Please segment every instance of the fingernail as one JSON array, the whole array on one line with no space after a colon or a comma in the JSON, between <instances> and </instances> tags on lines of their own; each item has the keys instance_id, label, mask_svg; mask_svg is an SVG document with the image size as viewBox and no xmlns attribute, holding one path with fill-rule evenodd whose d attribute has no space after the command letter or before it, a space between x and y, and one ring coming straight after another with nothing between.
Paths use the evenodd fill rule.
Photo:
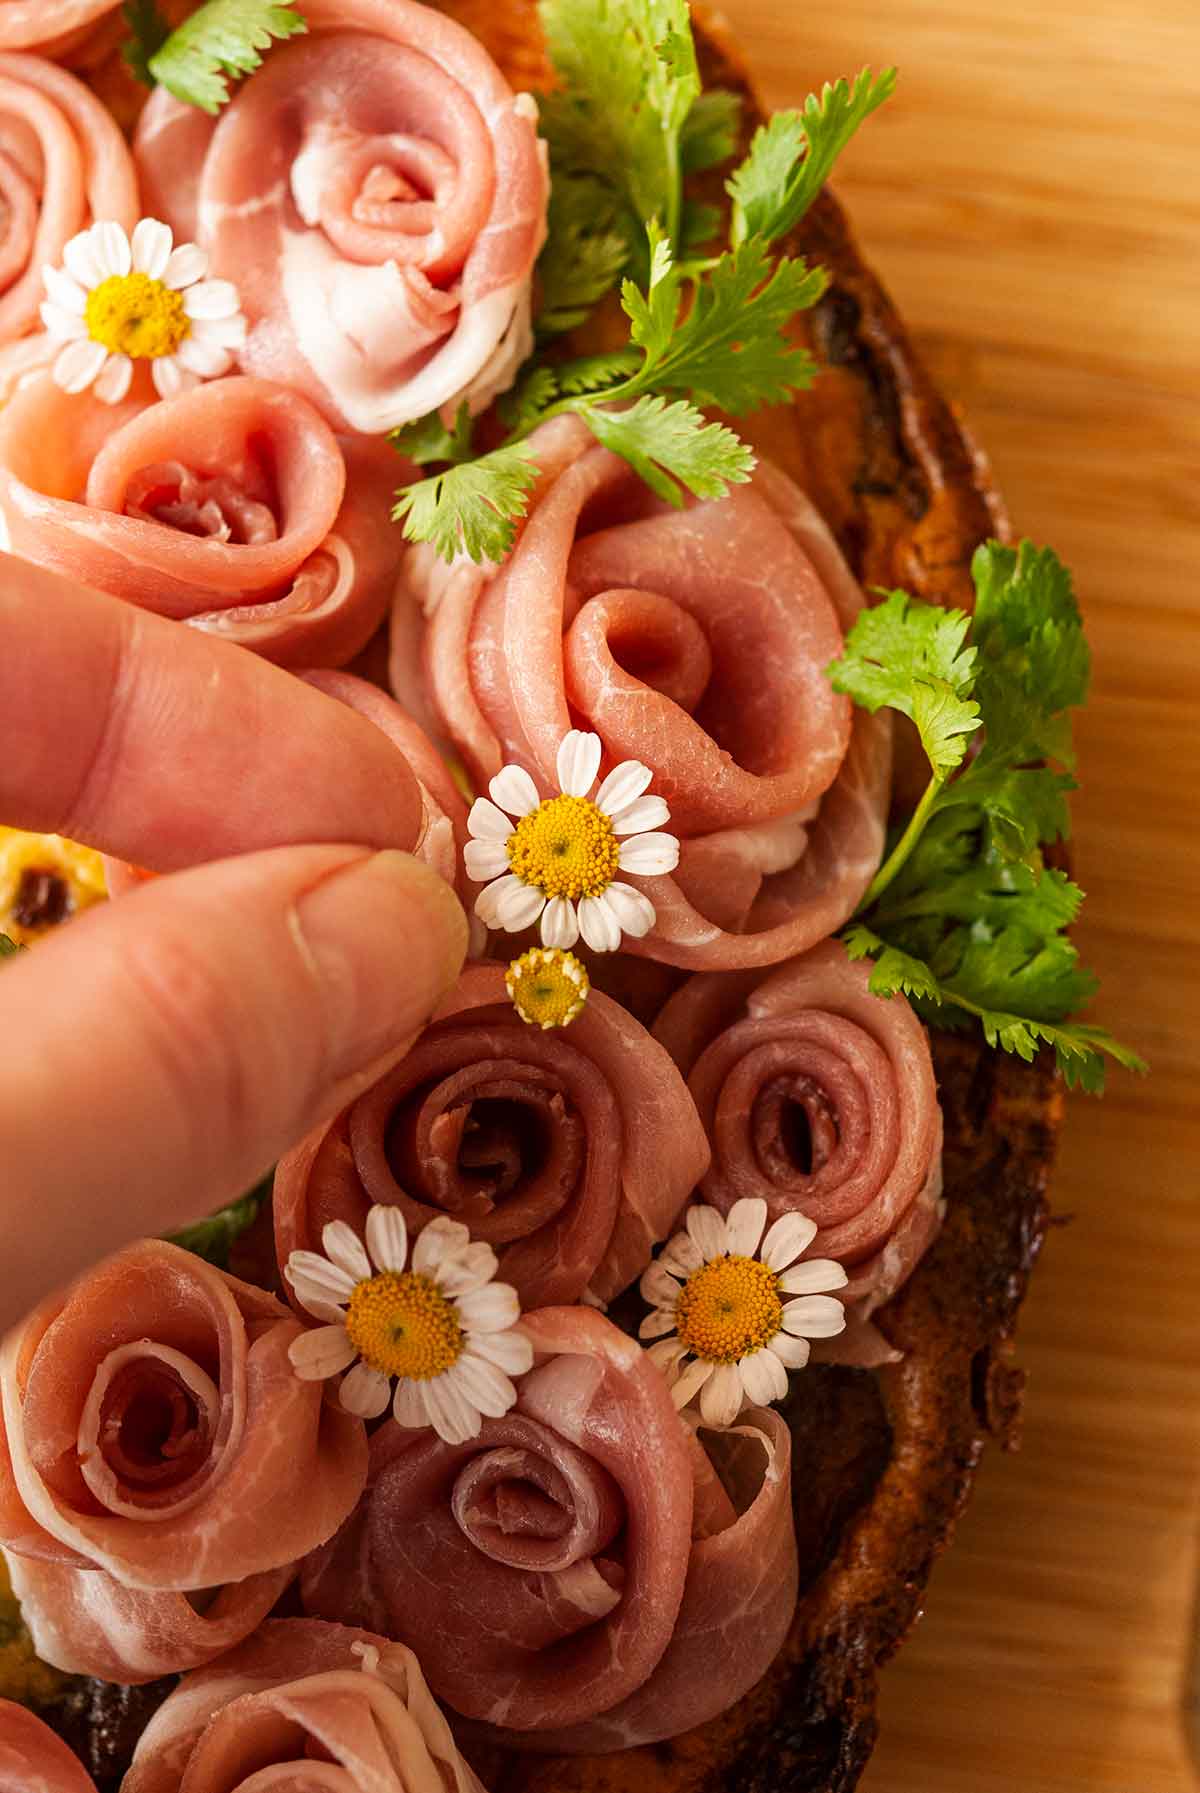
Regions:
<instances>
[{"instance_id":1,"label":"fingernail","mask_svg":"<svg viewBox=\"0 0 1200 1793\"><path fill-rule=\"evenodd\" d=\"M430 868L403 853L389 850L354 860L330 874L301 898L295 912L297 926L324 1000L331 1080L356 1075L404 1044L421 1027L460 972L467 946L467 920L451 888Z\"/></svg>"}]
</instances>

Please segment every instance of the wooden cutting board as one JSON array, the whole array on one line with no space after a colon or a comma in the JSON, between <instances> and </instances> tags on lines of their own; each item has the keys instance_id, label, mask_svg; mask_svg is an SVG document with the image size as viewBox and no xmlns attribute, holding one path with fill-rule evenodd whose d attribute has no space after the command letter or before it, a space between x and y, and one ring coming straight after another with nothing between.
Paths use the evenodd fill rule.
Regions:
<instances>
[{"instance_id":1,"label":"wooden cutting board","mask_svg":"<svg viewBox=\"0 0 1200 1793\"><path fill-rule=\"evenodd\" d=\"M1082 790L1075 803L1076 871L1089 896L1078 941L1103 978L1102 1017L1153 1061L1149 1083L1116 1075L1104 1100L1073 1099L1053 1197L1066 1226L1052 1232L1018 1338L1029 1379L1024 1449L985 1464L969 1516L929 1589L926 1618L884 1679L881 1742L863 1793L1194 1793L1189 1691L1200 1528L1200 801L1200 0L847 0L803 9L793 0L723 0L769 106L795 105L810 88L866 64L900 66L899 94L850 149L837 185L863 242L945 390L961 402L992 458L1018 530L1056 547L1074 569L1096 658L1093 702L1080 727Z\"/></svg>"}]
</instances>

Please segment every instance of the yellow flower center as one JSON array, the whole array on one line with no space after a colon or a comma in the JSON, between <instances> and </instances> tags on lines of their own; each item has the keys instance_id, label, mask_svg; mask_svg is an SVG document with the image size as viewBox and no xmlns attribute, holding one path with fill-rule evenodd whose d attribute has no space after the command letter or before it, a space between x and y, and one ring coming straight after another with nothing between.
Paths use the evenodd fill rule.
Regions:
<instances>
[{"instance_id":1,"label":"yellow flower center","mask_svg":"<svg viewBox=\"0 0 1200 1793\"><path fill-rule=\"evenodd\" d=\"M731 1363L766 1346L781 1328L782 1310L777 1275L765 1264L745 1256L726 1254L709 1262L687 1280L676 1305L677 1339L694 1355L709 1362Z\"/></svg>"},{"instance_id":2,"label":"yellow flower center","mask_svg":"<svg viewBox=\"0 0 1200 1793\"><path fill-rule=\"evenodd\" d=\"M155 359L174 353L192 329L181 294L142 272L108 277L88 294L84 316L90 337L114 353L121 353L135 359Z\"/></svg>"},{"instance_id":3,"label":"yellow flower center","mask_svg":"<svg viewBox=\"0 0 1200 1793\"><path fill-rule=\"evenodd\" d=\"M601 895L615 878L618 868L619 845L610 818L588 799L564 794L542 802L536 810L520 819L506 846L512 870L521 881L539 889L549 898L561 897L573 900Z\"/></svg>"},{"instance_id":4,"label":"yellow flower center","mask_svg":"<svg viewBox=\"0 0 1200 1793\"><path fill-rule=\"evenodd\" d=\"M464 1334L454 1306L427 1276L408 1271L382 1273L359 1283L351 1293L346 1323L347 1336L364 1363L386 1375L418 1380L434 1377L452 1367L464 1350Z\"/></svg>"},{"instance_id":5,"label":"yellow flower center","mask_svg":"<svg viewBox=\"0 0 1200 1793\"><path fill-rule=\"evenodd\" d=\"M533 948L511 963L505 978L508 994L521 1020L544 1029L567 1026L583 1011L589 993L590 982L585 968L574 954L558 948Z\"/></svg>"}]
</instances>

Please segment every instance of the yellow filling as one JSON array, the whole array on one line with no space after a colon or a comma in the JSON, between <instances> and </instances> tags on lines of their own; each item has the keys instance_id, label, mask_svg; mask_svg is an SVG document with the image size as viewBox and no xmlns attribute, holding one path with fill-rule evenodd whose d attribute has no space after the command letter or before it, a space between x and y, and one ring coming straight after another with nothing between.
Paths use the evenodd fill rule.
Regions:
<instances>
[{"instance_id":1,"label":"yellow filling","mask_svg":"<svg viewBox=\"0 0 1200 1793\"><path fill-rule=\"evenodd\" d=\"M74 914L107 897L107 891L101 854L55 834L37 834L0 826L0 930L18 944L29 945Z\"/></svg>"},{"instance_id":2,"label":"yellow filling","mask_svg":"<svg viewBox=\"0 0 1200 1793\"><path fill-rule=\"evenodd\" d=\"M453 1305L428 1277L408 1271L382 1273L357 1284L350 1298L346 1323L347 1336L364 1362L386 1375L422 1381L446 1372L459 1358L464 1348L464 1335Z\"/></svg>"},{"instance_id":3,"label":"yellow filling","mask_svg":"<svg viewBox=\"0 0 1200 1793\"><path fill-rule=\"evenodd\" d=\"M90 337L111 351L137 359L154 359L173 354L191 331L191 322L186 313L182 295L142 272L108 277L87 296L85 320Z\"/></svg>"},{"instance_id":4,"label":"yellow filling","mask_svg":"<svg viewBox=\"0 0 1200 1793\"><path fill-rule=\"evenodd\" d=\"M512 872L525 883L541 890L549 898L563 897L572 900L601 895L617 875L619 847L610 818L586 798L562 795L542 802L536 810L520 819L507 845Z\"/></svg>"},{"instance_id":5,"label":"yellow filling","mask_svg":"<svg viewBox=\"0 0 1200 1793\"><path fill-rule=\"evenodd\" d=\"M776 1273L759 1261L741 1255L724 1255L706 1264L688 1279L675 1306L678 1340L697 1357L716 1363L731 1363L766 1346L781 1328L782 1310Z\"/></svg>"},{"instance_id":6,"label":"yellow filling","mask_svg":"<svg viewBox=\"0 0 1200 1793\"><path fill-rule=\"evenodd\" d=\"M569 1025L583 1011L590 989L590 982L585 968L574 954L559 948L533 948L511 963L506 976L508 994L521 1019L544 1030Z\"/></svg>"}]
</instances>

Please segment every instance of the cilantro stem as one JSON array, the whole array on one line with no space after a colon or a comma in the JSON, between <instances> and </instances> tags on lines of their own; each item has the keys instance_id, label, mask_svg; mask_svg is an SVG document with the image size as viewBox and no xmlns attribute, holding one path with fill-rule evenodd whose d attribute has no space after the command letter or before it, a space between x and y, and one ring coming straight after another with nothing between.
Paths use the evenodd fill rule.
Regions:
<instances>
[{"instance_id":1,"label":"cilantro stem","mask_svg":"<svg viewBox=\"0 0 1200 1793\"><path fill-rule=\"evenodd\" d=\"M895 879L913 852L942 788L943 780L935 774L931 779L910 819L892 852L879 869L855 911L857 916L870 908Z\"/></svg>"}]
</instances>

